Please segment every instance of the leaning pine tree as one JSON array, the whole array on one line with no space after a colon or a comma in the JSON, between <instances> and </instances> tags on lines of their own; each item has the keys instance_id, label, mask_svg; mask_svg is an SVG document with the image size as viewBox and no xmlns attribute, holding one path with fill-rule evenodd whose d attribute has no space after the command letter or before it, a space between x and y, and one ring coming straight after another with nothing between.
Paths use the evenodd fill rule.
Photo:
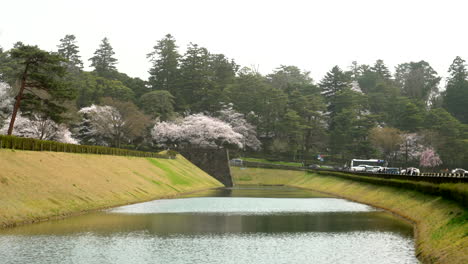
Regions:
<instances>
[{"instance_id":1,"label":"leaning pine tree","mask_svg":"<svg viewBox=\"0 0 468 264\"><path fill-rule=\"evenodd\" d=\"M61 114L67 110L59 104L66 100L73 99L75 95L69 88L63 80L66 70L63 65L65 61L61 56L44 51L35 46L31 46L18 42L8 53L8 58L4 61L8 66L2 77L13 87L14 84L19 84L19 90L15 97L15 101L12 112L9 126L7 134L12 135L15 121L20 108L22 113L26 116L34 114L49 118L56 122L60 122L62 118Z\"/></svg>"}]
</instances>

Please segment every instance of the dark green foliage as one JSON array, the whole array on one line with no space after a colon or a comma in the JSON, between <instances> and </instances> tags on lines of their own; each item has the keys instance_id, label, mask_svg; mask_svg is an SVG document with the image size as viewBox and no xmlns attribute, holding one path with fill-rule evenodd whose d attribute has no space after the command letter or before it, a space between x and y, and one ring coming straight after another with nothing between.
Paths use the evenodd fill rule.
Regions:
<instances>
[{"instance_id":1,"label":"dark green foliage","mask_svg":"<svg viewBox=\"0 0 468 264\"><path fill-rule=\"evenodd\" d=\"M158 91L153 91L142 95L139 101L139 104L142 110L153 118L159 118L162 120L166 120L170 118L175 114L173 104L174 106L174 97L168 91L164 90L156 90Z\"/></svg>"},{"instance_id":2,"label":"dark green foliage","mask_svg":"<svg viewBox=\"0 0 468 264\"><path fill-rule=\"evenodd\" d=\"M446 109L454 116L463 123L468 124L468 73L465 66L465 61L459 57L456 57L449 69L450 76L448 80L447 86L443 98L443 104Z\"/></svg>"},{"instance_id":3,"label":"dark green foliage","mask_svg":"<svg viewBox=\"0 0 468 264\"><path fill-rule=\"evenodd\" d=\"M400 120L396 126L400 129L406 131L414 132L422 128L425 116L424 115L424 108L416 103L411 102L407 102L404 106Z\"/></svg>"},{"instance_id":4,"label":"dark green foliage","mask_svg":"<svg viewBox=\"0 0 468 264\"><path fill-rule=\"evenodd\" d=\"M207 98L202 98L202 92L211 90L214 84L213 81L208 78L210 76L209 61L209 54L207 48L200 47L196 44L190 43L184 56L181 61L181 67L180 92L180 96L176 93L177 98L176 103L177 106L183 106L184 109L189 109L195 112L201 111L201 101Z\"/></svg>"},{"instance_id":5,"label":"dark green foliage","mask_svg":"<svg viewBox=\"0 0 468 264\"><path fill-rule=\"evenodd\" d=\"M58 54L60 55L67 60L67 62L69 69L77 68L78 69L82 69L83 67L83 63L81 59L81 56L78 55L79 52L78 47L76 44L77 43L76 38L74 35L67 35L62 39L60 39L60 44L56 47L58 47Z\"/></svg>"},{"instance_id":6,"label":"dark green foliage","mask_svg":"<svg viewBox=\"0 0 468 264\"><path fill-rule=\"evenodd\" d=\"M179 76L180 72L178 67L179 65L179 60L180 56L177 50L175 39L168 33L163 40L158 41L154 48L153 52L149 53L147 56L150 60L152 64L152 68L149 70L150 76L148 81L152 90L166 90L174 95L179 96L179 92L177 88L177 84L179 80Z\"/></svg>"},{"instance_id":7,"label":"dark green foliage","mask_svg":"<svg viewBox=\"0 0 468 264\"><path fill-rule=\"evenodd\" d=\"M322 94L330 101L332 101L337 93L345 88L349 88L351 84L351 80L350 76L345 73L337 66L334 66L330 72L326 73L325 77L321 81L319 86L322 90Z\"/></svg>"},{"instance_id":8,"label":"dark green foliage","mask_svg":"<svg viewBox=\"0 0 468 264\"><path fill-rule=\"evenodd\" d=\"M313 84L313 79L309 76L310 72L303 72L295 66L288 66L282 65L274 71L275 72L267 76L273 87L284 91L289 94L293 91L301 87Z\"/></svg>"},{"instance_id":9,"label":"dark green foliage","mask_svg":"<svg viewBox=\"0 0 468 264\"><path fill-rule=\"evenodd\" d=\"M104 38L101 43L98 49L94 52L94 56L89 59L91 62L91 67L94 67L96 72L98 76L109 78L113 77L117 70L115 65L117 64L117 59L113 57L115 53L107 38Z\"/></svg>"},{"instance_id":10,"label":"dark green foliage","mask_svg":"<svg viewBox=\"0 0 468 264\"><path fill-rule=\"evenodd\" d=\"M59 122L63 121L63 113L67 110L62 104L66 101L75 98L76 94L64 79L66 73L66 69L63 64L66 61L59 55L50 53L42 50L35 46L31 46L18 42L8 53L6 57L1 62L1 67L3 71L2 78L13 87L19 81L20 87L17 97L10 124L9 134L11 133L17 112L20 110L24 116L37 115L50 118L55 122Z\"/></svg>"},{"instance_id":11,"label":"dark green foliage","mask_svg":"<svg viewBox=\"0 0 468 264\"><path fill-rule=\"evenodd\" d=\"M67 152L74 153L97 154L109 155L130 156L142 157L167 158L175 157L172 155L164 154L160 154L152 152L145 152L125 149L113 148L101 146L93 146L69 144L52 141L47 141L29 138L24 138L12 136L8 136L0 135L0 148L24 150L39 151L44 151Z\"/></svg>"},{"instance_id":12,"label":"dark green foliage","mask_svg":"<svg viewBox=\"0 0 468 264\"><path fill-rule=\"evenodd\" d=\"M152 90L148 87L148 82L143 80L139 78L133 78L123 73L119 73L116 75L116 79L122 83L125 86L129 88L133 91L134 97L133 99L135 100L139 98L144 94Z\"/></svg>"},{"instance_id":13,"label":"dark green foliage","mask_svg":"<svg viewBox=\"0 0 468 264\"><path fill-rule=\"evenodd\" d=\"M461 135L461 130L462 128L460 122L443 108L434 108L429 111L426 116L425 121L424 127L425 127L431 130L436 131L442 136L449 138L459 138Z\"/></svg>"},{"instance_id":14,"label":"dark green foliage","mask_svg":"<svg viewBox=\"0 0 468 264\"><path fill-rule=\"evenodd\" d=\"M225 102L226 96L225 90L229 84L233 82L238 67L234 61L227 59L223 54L210 54L206 48L200 47L196 44L190 43L186 52L180 62L180 77L178 89L175 93L170 92L175 96L176 110L188 110L194 112L205 112L214 113L220 110L222 105L221 102Z\"/></svg>"},{"instance_id":15,"label":"dark green foliage","mask_svg":"<svg viewBox=\"0 0 468 264\"><path fill-rule=\"evenodd\" d=\"M78 96L77 101L77 105L79 108L91 105L100 103L101 98L105 97L109 97L117 100L124 101L133 101L135 97L135 92L121 82L121 81L98 76L94 73L84 72L79 77L74 84L77 90Z\"/></svg>"},{"instance_id":16,"label":"dark green foliage","mask_svg":"<svg viewBox=\"0 0 468 264\"><path fill-rule=\"evenodd\" d=\"M385 80L389 80L391 78L391 74L389 70L382 60L378 59L380 60L377 60L373 67L370 70L375 73L381 78Z\"/></svg>"},{"instance_id":17,"label":"dark green foliage","mask_svg":"<svg viewBox=\"0 0 468 264\"><path fill-rule=\"evenodd\" d=\"M432 95L438 92L438 85L441 79L442 78L437 76L437 72L425 61L418 62L414 62L406 63L401 64L396 67L395 80L396 82L402 90L403 94L411 98L422 101L428 103Z\"/></svg>"}]
</instances>

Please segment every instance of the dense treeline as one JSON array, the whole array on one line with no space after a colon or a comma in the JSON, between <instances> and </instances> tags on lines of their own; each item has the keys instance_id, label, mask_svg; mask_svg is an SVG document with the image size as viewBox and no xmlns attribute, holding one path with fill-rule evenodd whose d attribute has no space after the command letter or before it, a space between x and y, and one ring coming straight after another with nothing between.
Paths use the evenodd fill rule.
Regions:
<instances>
[{"instance_id":1,"label":"dense treeline","mask_svg":"<svg viewBox=\"0 0 468 264\"><path fill-rule=\"evenodd\" d=\"M22 135L43 139L70 138L84 144L92 144L139 149L153 149L156 145L150 131L156 122L178 120L191 114L203 113L214 118L229 107L254 126L262 147L260 151L244 148L251 155L312 162L318 155L329 162L341 164L352 158L384 158L396 166L413 165L442 168L468 167L468 74L464 60L458 57L453 60L446 83L441 83L441 76L425 61L401 63L391 72L381 59L370 65L354 63L346 68L334 67L317 83L304 71L294 66L279 66L272 74L262 75L254 69L240 66L222 54L213 54L203 47L190 43L184 54L180 54L176 41L170 34L157 42L147 56L151 64L149 80L133 78L116 70L117 60L109 40L105 37L89 61L93 71L84 71L77 41L73 35L68 35L59 41L57 52L44 52L37 47L18 43L9 51L0 50L0 80L4 89L0 89L0 119L5 134L7 126L19 131L27 127ZM15 112L19 112L18 129L8 121ZM44 133L51 125L55 124L55 131ZM21 107L15 107L21 94Z\"/></svg>"}]
</instances>

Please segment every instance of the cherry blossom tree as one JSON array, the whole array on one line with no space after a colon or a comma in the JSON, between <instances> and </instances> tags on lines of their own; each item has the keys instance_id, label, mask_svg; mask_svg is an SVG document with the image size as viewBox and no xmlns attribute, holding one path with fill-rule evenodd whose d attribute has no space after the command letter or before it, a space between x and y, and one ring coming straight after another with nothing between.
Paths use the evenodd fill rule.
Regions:
<instances>
[{"instance_id":1,"label":"cherry blossom tree","mask_svg":"<svg viewBox=\"0 0 468 264\"><path fill-rule=\"evenodd\" d=\"M122 143L133 143L139 137L143 137L147 128L150 123L150 119L139 111L137 107L133 103L116 101L109 98L100 100L107 104L103 106L93 105L83 108L78 112L82 117L82 121L75 130L78 137L83 144L93 144L120 147Z\"/></svg>"},{"instance_id":2,"label":"cherry blossom tree","mask_svg":"<svg viewBox=\"0 0 468 264\"><path fill-rule=\"evenodd\" d=\"M79 132L78 138L80 139L80 142L88 144L93 143L99 145L111 145L112 138L120 137L124 137L120 128L123 124L122 116L120 114L114 107L108 106L91 105L91 106L80 109L77 113L81 114L83 119L78 128ZM84 138L90 139L85 142Z\"/></svg>"},{"instance_id":3,"label":"cherry blossom tree","mask_svg":"<svg viewBox=\"0 0 468 264\"><path fill-rule=\"evenodd\" d=\"M61 142L63 143L78 144L78 141L72 137L70 130L63 124L58 124L49 118L44 118L37 114L33 114L28 118L21 115L21 113L18 113L14 127L14 135L22 137L34 138L42 140L51 140ZM0 134L6 134L8 129L9 124L4 124L0 130Z\"/></svg>"},{"instance_id":4,"label":"cherry blossom tree","mask_svg":"<svg viewBox=\"0 0 468 264\"><path fill-rule=\"evenodd\" d=\"M402 157L404 157L405 163L409 162L410 161L417 161L420 157L422 153L425 148L425 146L421 143L423 139L422 136L416 133L406 133L408 134L403 134L401 135L403 140L400 146L400 151L398 151L398 155Z\"/></svg>"},{"instance_id":5,"label":"cherry blossom tree","mask_svg":"<svg viewBox=\"0 0 468 264\"><path fill-rule=\"evenodd\" d=\"M242 141L244 147L248 147L254 150L259 150L261 147L261 142L257 138L256 130L254 126L247 122L243 114L237 112L233 109L232 104L227 104L229 105L223 107L223 109L219 111L219 119L229 124L235 132L240 133L243 137Z\"/></svg>"},{"instance_id":6,"label":"cherry blossom tree","mask_svg":"<svg viewBox=\"0 0 468 264\"><path fill-rule=\"evenodd\" d=\"M194 114L181 119L170 122L158 122L153 128L151 132L153 138L157 143L158 145L168 147L183 147L188 146L204 148L219 148L227 146L234 146L239 148L243 148L243 135L234 131L232 127L228 123L224 122L219 119L201 114Z\"/></svg>"},{"instance_id":7,"label":"cherry blossom tree","mask_svg":"<svg viewBox=\"0 0 468 264\"><path fill-rule=\"evenodd\" d=\"M23 116L19 111L14 126L14 135L22 137L34 138L44 140L51 140L65 143L78 144L77 140L72 137L69 129L63 124L58 124L49 118L46 118L36 113L34 113L28 117ZM0 82L0 134L7 134L9 123L5 121L11 118L13 101L13 92L11 87L7 83Z\"/></svg>"},{"instance_id":8,"label":"cherry blossom tree","mask_svg":"<svg viewBox=\"0 0 468 264\"><path fill-rule=\"evenodd\" d=\"M442 161L439 156L435 151L433 148L427 148L421 153L420 160L420 166L423 167L432 168L438 166L442 164Z\"/></svg>"},{"instance_id":9,"label":"cherry blossom tree","mask_svg":"<svg viewBox=\"0 0 468 264\"><path fill-rule=\"evenodd\" d=\"M0 82L0 127L2 127L3 126L5 122L11 114L13 102L12 91L11 87L7 84L3 82Z\"/></svg>"}]
</instances>

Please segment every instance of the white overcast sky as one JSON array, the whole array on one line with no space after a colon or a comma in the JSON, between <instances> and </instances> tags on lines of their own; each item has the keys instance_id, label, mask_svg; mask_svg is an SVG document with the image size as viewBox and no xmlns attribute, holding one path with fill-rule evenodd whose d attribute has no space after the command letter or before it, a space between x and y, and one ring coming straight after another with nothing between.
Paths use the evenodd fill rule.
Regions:
<instances>
[{"instance_id":1,"label":"white overcast sky","mask_svg":"<svg viewBox=\"0 0 468 264\"><path fill-rule=\"evenodd\" d=\"M59 40L67 34L74 34L77 38L82 58L89 67L88 60L104 37L108 37L119 61L118 70L134 77L147 78L150 65L146 57L157 41L169 32L174 36L182 54L190 41L207 48L211 53L222 53L243 66L257 65L262 73L267 74L280 65L294 65L311 72L311 76L317 81L336 64L346 69L354 59L360 63L371 64L377 59L383 59L392 71L398 63L423 60L427 60L440 75L446 76L448 67L456 55L468 60L468 0L332 0L310 1L289 0L285 1L235 0L171 0L161 1L152 0L113 1L99 0L1 0L0 5L0 46L9 50L15 42L22 41L27 44L33 44L50 51L55 50Z\"/></svg>"}]
</instances>

